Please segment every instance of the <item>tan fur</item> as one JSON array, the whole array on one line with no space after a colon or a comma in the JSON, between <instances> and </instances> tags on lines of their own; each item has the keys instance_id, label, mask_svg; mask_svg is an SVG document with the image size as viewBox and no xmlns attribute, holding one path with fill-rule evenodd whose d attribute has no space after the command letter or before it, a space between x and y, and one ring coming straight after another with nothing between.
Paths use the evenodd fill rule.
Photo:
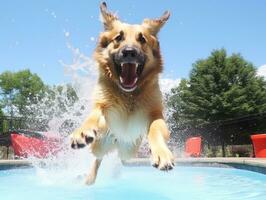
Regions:
<instances>
[{"instance_id":1,"label":"tan fur","mask_svg":"<svg viewBox=\"0 0 266 200\"><path fill-rule=\"evenodd\" d=\"M85 135L95 137L95 139L90 145L92 153L97 157L90 174L87 179L87 184L93 184L96 178L98 168L104 155L114 149L118 150L119 155L122 160L128 159L135 155L137 151L143 136L148 133L148 139L150 146L154 165L163 170L167 170L171 168L173 164L173 156L166 144L169 137L169 132L163 117L162 95L159 88L158 77L163 68L159 45L156 34L168 18L167 13L161 18L156 20L146 20L140 25L130 25L119 21L117 17L107 12L106 5L102 5L101 8L105 30L100 36L94 57L99 66L99 78L94 94L94 106L92 111L81 127L72 134L72 142L83 143ZM115 72L114 65L110 55L124 45L134 45L143 50L147 56L147 60L142 74L139 80L137 89L128 93L121 90L117 84L118 78ZM126 38L121 43L117 43L114 39L122 30ZM144 46L140 44L137 39L139 33L142 33L147 42Z\"/></svg>"}]
</instances>

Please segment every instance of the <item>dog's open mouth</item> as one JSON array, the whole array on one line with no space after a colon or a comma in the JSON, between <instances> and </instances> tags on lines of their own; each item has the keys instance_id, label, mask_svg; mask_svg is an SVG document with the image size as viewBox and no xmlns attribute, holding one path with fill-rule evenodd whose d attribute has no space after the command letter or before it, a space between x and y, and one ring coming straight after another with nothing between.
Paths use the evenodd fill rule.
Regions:
<instances>
[{"instance_id":1,"label":"dog's open mouth","mask_svg":"<svg viewBox=\"0 0 266 200\"><path fill-rule=\"evenodd\" d=\"M113 54L113 59L118 77L118 85L123 91L127 92L131 92L135 90L136 89L141 78L141 74L144 68L145 62L145 54L138 47L125 45L125 46L120 48L117 52Z\"/></svg>"},{"instance_id":2,"label":"dog's open mouth","mask_svg":"<svg viewBox=\"0 0 266 200\"><path fill-rule=\"evenodd\" d=\"M129 92L133 91L137 88L137 84L138 80L143 68L140 64L133 62L131 63L121 63L118 67L118 71L120 86L124 91Z\"/></svg>"}]
</instances>

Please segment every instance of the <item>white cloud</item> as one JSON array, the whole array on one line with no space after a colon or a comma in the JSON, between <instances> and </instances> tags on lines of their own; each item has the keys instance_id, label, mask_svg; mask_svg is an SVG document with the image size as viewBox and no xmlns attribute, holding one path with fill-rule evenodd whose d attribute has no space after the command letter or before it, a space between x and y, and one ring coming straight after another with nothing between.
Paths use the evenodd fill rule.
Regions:
<instances>
[{"instance_id":1,"label":"white cloud","mask_svg":"<svg viewBox=\"0 0 266 200\"><path fill-rule=\"evenodd\" d=\"M172 88L177 87L180 83L181 79L177 78L178 79L164 78L160 78L159 81L160 87L163 93L167 93L171 91Z\"/></svg>"},{"instance_id":2,"label":"white cloud","mask_svg":"<svg viewBox=\"0 0 266 200\"><path fill-rule=\"evenodd\" d=\"M260 76L262 76L266 78L266 64L261 66L260 66L257 71L257 74Z\"/></svg>"}]
</instances>

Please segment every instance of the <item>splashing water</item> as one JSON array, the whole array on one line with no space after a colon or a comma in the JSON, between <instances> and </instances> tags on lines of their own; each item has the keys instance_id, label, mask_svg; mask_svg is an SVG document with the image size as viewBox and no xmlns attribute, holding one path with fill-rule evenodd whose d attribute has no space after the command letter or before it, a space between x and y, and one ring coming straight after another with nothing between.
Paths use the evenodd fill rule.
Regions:
<instances>
[{"instance_id":1,"label":"splashing water","mask_svg":"<svg viewBox=\"0 0 266 200\"><path fill-rule=\"evenodd\" d=\"M54 96L52 104L48 104L51 100L48 94L38 102L38 103L30 106L28 110L32 110L38 118L49 119L48 126L48 133L55 137L59 137L62 142L60 146L61 151L56 155L52 155L45 159L38 159L34 157L28 158L36 169L36 174L42 184L49 185L64 185L73 182L84 183L86 174L87 174L94 158L87 148L82 149L77 151L70 148L70 144L68 135L83 122L90 112L92 103L91 94L94 86L97 80L97 72L96 65L93 60L82 53L78 48L75 48L67 41L67 47L72 53L73 59L71 64L67 64L62 61L59 61L64 68L65 75L71 77L71 85L78 97L78 100L73 103L71 99L68 98L68 89L67 85L61 85L62 90L58 91L55 87L53 92ZM101 173L105 174L106 178L110 177L111 178L119 176L121 163L115 151L104 158ZM70 120L74 125L67 129L61 129ZM61 111L61 109L63 104L64 111Z\"/></svg>"},{"instance_id":2,"label":"splashing water","mask_svg":"<svg viewBox=\"0 0 266 200\"><path fill-rule=\"evenodd\" d=\"M72 46L68 39L67 47L72 53L73 59L71 64L67 64L60 60L61 65L64 67L65 75L70 77L71 81L71 85L74 89L79 99L73 103L71 99L68 98L68 90L67 85L62 85L62 90L59 91L55 90L54 93L55 97L52 105L46 104L50 100L48 95L35 105L30 108L39 118L49 119L48 126L48 132L57 137L63 138L61 146L62 151L55 156L50 156L44 160L33 158L29 158L35 167L38 176L42 184L52 185L65 184L75 181L80 182L84 182L85 176L89 169L93 159L93 155L89 153L88 149L76 150L72 150L69 146L69 141L67 136L78 126L83 122L90 111L92 103L92 95L91 95L94 85L96 84L98 71L96 64L91 58L83 54L79 49ZM105 175L105 179L119 176L121 163L116 152L107 155L100 169ZM179 84L179 80L166 79L161 79L160 82L161 89L164 95L165 94L170 91L171 87L177 86ZM149 151L147 142L147 138L144 138L140 149L140 156L147 156ZM65 123L70 121L74 124L70 128L61 130ZM64 111L60 110L62 107L62 103L64 106ZM68 33L65 38L69 39L69 33Z\"/></svg>"}]
</instances>

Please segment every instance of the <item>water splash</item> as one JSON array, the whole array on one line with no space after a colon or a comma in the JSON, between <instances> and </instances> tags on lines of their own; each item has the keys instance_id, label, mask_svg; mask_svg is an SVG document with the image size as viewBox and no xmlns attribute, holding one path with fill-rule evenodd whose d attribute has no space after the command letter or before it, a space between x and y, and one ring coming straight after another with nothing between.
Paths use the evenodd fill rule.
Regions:
<instances>
[{"instance_id":1,"label":"water splash","mask_svg":"<svg viewBox=\"0 0 266 200\"><path fill-rule=\"evenodd\" d=\"M46 159L29 158L36 170L36 175L40 184L47 185L61 185L72 184L73 182L80 183L84 183L85 173L87 173L93 158L91 154L88 154L88 149L83 149L79 151L73 151L69 149L65 149L55 156L51 156Z\"/></svg>"},{"instance_id":2,"label":"water splash","mask_svg":"<svg viewBox=\"0 0 266 200\"><path fill-rule=\"evenodd\" d=\"M98 71L96 65L92 59L81 52L78 48L74 48L69 41L70 33L67 33L67 47L72 53L73 58L71 64L60 61L60 63L64 68L65 75L69 77L71 81L71 84L60 85L60 91L57 87L52 88L53 99L47 93L37 104L31 105L28 109L32 111L37 118L47 119L48 133L55 137L59 137L62 141L60 145L61 150L57 155L52 155L45 159L38 159L33 157L29 158L36 170L36 174L41 184L48 185L64 185L68 183L75 182L84 184L85 177L88 172L93 160L95 159L93 155L89 153L89 149L85 148L77 151L70 148L70 144L68 136L73 130L83 122L90 112L92 104L92 90L96 83ZM100 170L105 176L105 178L114 178L119 176L121 163L116 152L114 152L107 155ZM69 96L69 87L73 88L78 98L74 101Z\"/></svg>"}]
</instances>

